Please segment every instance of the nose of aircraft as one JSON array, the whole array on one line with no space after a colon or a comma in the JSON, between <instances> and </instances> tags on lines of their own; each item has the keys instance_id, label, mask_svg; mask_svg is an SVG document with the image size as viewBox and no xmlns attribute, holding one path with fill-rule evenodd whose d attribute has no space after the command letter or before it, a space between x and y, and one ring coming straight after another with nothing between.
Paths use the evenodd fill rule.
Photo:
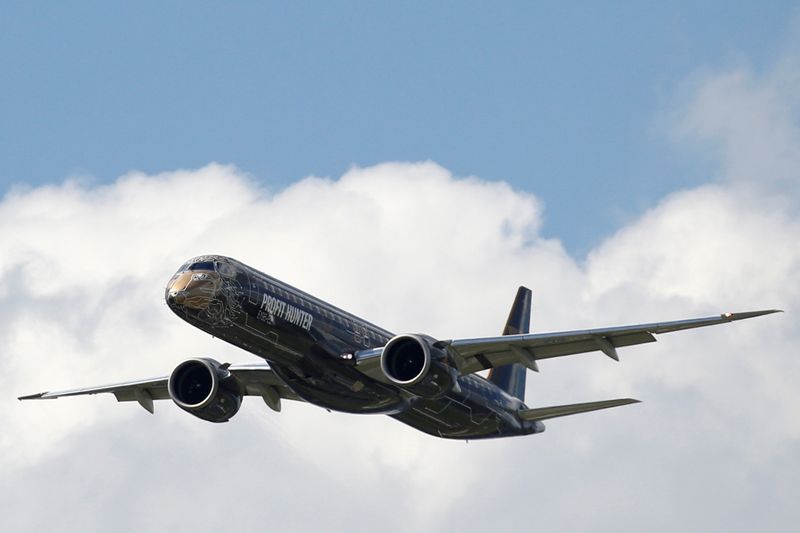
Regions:
<instances>
[{"instance_id":1,"label":"nose of aircraft","mask_svg":"<svg viewBox=\"0 0 800 533\"><path fill-rule=\"evenodd\" d=\"M208 309L210 302L214 299L219 288L219 276L212 270L195 270L178 271L168 284L165 293L167 304L172 308L188 308L198 310Z\"/></svg>"},{"instance_id":2,"label":"nose of aircraft","mask_svg":"<svg viewBox=\"0 0 800 533\"><path fill-rule=\"evenodd\" d=\"M179 272L171 279L167 286L165 296L168 304L171 305L175 304L180 305L184 305L186 298L186 289L191 278L191 272Z\"/></svg>"}]
</instances>

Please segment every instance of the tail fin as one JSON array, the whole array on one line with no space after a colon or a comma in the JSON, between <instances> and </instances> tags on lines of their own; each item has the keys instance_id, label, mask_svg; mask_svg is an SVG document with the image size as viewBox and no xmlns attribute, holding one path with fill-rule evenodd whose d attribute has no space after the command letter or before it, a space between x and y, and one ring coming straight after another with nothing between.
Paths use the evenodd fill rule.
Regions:
<instances>
[{"instance_id":1,"label":"tail fin","mask_svg":"<svg viewBox=\"0 0 800 533\"><path fill-rule=\"evenodd\" d=\"M495 368L490 371L488 378L491 382L524 402L527 368L521 364L516 363ZM519 288L502 334L509 335L530 332L532 293L530 289L521 286Z\"/></svg>"}]
</instances>

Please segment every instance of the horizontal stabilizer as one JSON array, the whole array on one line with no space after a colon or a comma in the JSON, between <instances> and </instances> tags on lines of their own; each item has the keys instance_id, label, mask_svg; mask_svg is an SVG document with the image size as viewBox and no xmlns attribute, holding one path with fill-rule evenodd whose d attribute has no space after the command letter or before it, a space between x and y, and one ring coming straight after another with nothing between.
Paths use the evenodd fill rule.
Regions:
<instances>
[{"instance_id":1,"label":"horizontal stabilizer","mask_svg":"<svg viewBox=\"0 0 800 533\"><path fill-rule=\"evenodd\" d=\"M620 406L635 403L639 403L639 400L628 398L593 402L529 409L522 409L517 412L520 419L527 420L537 420L537 421L587 412Z\"/></svg>"}]
</instances>

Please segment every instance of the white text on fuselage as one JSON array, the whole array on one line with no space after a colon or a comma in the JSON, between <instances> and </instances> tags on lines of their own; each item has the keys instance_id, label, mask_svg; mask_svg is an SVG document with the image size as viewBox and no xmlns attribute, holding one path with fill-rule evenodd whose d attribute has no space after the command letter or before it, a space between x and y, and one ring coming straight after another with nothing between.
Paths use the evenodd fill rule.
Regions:
<instances>
[{"instance_id":1,"label":"white text on fuselage","mask_svg":"<svg viewBox=\"0 0 800 533\"><path fill-rule=\"evenodd\" d=\"M268 314L302 328L308 331L314 318L311 314L281 300L264 293L260 309Z\"/></svg>"}]
</instances>

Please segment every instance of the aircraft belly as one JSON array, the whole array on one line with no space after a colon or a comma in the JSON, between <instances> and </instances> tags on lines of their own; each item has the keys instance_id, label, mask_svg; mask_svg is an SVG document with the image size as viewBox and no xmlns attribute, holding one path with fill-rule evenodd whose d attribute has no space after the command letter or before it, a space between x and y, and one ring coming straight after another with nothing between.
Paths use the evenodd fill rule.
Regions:
<instances>
[{"instance_id":1,"label":"aircraft belly","mask_svg":"<svg viewBox=\"0 0 800 533\"><path fill-rule=\"evenodd\" d=\"M392 415L396 419L424 432L438 437L456 439L473 439L498 437L517 434L518 429L506 423L503 416L493 409L480 403L471 401L466 397L452 393L442 399L431 400L420 398L415 399L409 409L403 412Z\"/></svg>"},{"instance_id":2,"label":"aircraft belly","mask_svg":"<svg viewBox=\"0 0 800 533\"><path fill-rule=\"evenodd\" d=\"M365 383L362 376L349 375L343 372L326 371L304 376L298 375L296 369L289 369L273 364L272 368L295 393L306 401L324 408L337 411L360 414L388 414L395 413L403 409L406 404L405 400L395 391L380 384L372 383Z\"/></svg>"}]
</instances>

